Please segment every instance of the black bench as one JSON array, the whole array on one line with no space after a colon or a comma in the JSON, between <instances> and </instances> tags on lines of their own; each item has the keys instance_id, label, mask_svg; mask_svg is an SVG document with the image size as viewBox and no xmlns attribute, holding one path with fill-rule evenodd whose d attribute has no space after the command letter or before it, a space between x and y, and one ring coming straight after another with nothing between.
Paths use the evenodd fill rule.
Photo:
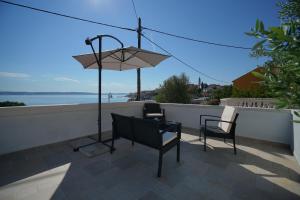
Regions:
<instances>
[{"instance_id":1,"label":"black bench","mask_svg":"<svg viewBox=\"0 0 300 200\"><path fill-rule=\"evenodd\" d=\"M172 133L169 129L161 130L160 128L161 126L158 121L154 120L147 119L143 119L132 117L125 116L117 114L111 113L112 119L113 119L112 126L113 133L111 153L113 152L114 146L114 140L121 137L130 140L134 146L134 142L159 150L159 158L158 171L157 176L159 177L161 176L162 160L163 154L175 146L177 146L177 162L181 161L180 160L180 147L181 129L181 125L179 122L178 125L179 127Z\"/></svg>"}]
</instances>

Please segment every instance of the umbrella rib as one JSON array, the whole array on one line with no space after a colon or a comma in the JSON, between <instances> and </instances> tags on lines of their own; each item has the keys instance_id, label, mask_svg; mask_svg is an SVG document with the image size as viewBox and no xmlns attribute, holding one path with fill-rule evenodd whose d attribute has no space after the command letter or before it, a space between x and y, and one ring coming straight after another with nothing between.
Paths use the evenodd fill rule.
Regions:
<instances>
[{"instance_id":1,"label":"umbrella rib","mask_svg":"<svg viewBox=\"0 0 300 200\"><path fill-rule=\"evenodd\" d=\"M108 55L103 58L103 59L112 55L118 52L118 51L122 51L124 49L118 48L120 49L116 49L115 51Z\"/></svg>"},{"instance_id":2,"label":"umbrella rib","mask_svg":"<svg viewBox=\"0 0 300 200\"><path fill-rule=\"evenodd\" d=\"M132 55L130 56L126 59L123 61L125 62L131 59L135 56L138 58L139 59L148 64L152 66L153 67L154 66L156 66L151 63L144 60L137 56L136 56L138 53L142 53L143 51L136 50L135 53L126 52ZM138 67L137 65L136 67Z\"/></svg>"},{"instance_id":3,"label":"umbrella rib","mask_svg":"<svg viewBox=\"0 0 300 200\"><path fill-rule=\"evenodd\" d=\"M131 54L131 56L130 56L126 59L123 61L125 62L129 60L135 56L138 52L137 50L135 53ZM128 51L128 53L129 53L129 52Z\"/></svg>"},{"instance_id":4,"label":"umbrella rib","mask_svg":"<svg viewBox=\"0 0 300 200\"><path fill-rule=\"evenodd\" d=\"M132 64L122 63L123 65L132 66L139 68L140 66ZM114 63L118 64L120 62L103 62L103 64L108 63ZM103 69L105 69L104 67Z\"/></svg>"},{"instance_id":5,"label":"umbrella rib","mask_svg":"<svg viewBox=\"0 0 300 200\"><path fill-rule=\"evenodd\" d=\"M141 52L142 54L142 51L138 51L138 49L135 54L135 56L144 62L147 63L152 66L156 66L155 65L149 62L144 60L138 56L139 55L137 54Z\"/></svg>"},{"instance_id":6,"label":"umbrella rib","mask_svg":"<svg viewBox=\"0 0 300 200\"><path fill-rule=\"evenodd\" d=\"M122 49L118 49L116 50L110 54L106 56L101 59L102 60L108 57L121 50ZM88 68L92 65L96 63L95 62L93 62L89 64L84 68Z\"/></svg>"},{"instance_id":7,"label":"umbrella rib","mask_svg":"<svg viewBox=\"0 0 300 200\"><path fill-rule=\"evenodd\" d=\"M134 51L144 53L157 55L170 57L171 56L167 55L155 52L143 49L141 49L134 47L130 47L133 48L134 48ZM133 52L133 49L131 49L132 50Z\"/></svg>"},{"instance_id":8,"label":"umbrella rib","mask_svg":"<svg viewBox=\"0 0 300 200\"><path fill-rule=\"evenodd\" d=\"M114 54L107 56L110 57L121 62L122 62L121 58L117 57L118 56L113 56Z\"/></svg>"}]
</instances>

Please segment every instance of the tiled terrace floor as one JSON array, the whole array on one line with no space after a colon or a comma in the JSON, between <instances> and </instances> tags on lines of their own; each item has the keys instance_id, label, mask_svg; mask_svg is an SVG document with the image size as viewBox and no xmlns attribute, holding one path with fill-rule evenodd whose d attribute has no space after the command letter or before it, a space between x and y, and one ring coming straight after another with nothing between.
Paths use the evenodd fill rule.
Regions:
<instances>
[{"instance_id":1,"label":"tiled terrace floor","mask_svg":"<svg viewBox=\"0 0 300 200\"><path fill-rule=\"evenodd\" d=\"M136 144L133 148L128 141L121 139L116 144L117 149L112 156L108 153L92 158L87 158L78 152L74 153L67 143L63 143L45 146L11 154L0 157L0 199L73 199L139 199L143 200L150 199L232 199L300 199L300 168L288 149L284 147L259 141L242 138L238 138L238 151L236 157L233 153L231 143L226 144L220 140L208 139L209 148L207 152L203 152L203 146L194 134L194 130L184 130L181 153L181 164L176 163L176 148L164 155L162 178L156 178L158 156L158 152L147 147Z\"/></svg>"}]
</instances>

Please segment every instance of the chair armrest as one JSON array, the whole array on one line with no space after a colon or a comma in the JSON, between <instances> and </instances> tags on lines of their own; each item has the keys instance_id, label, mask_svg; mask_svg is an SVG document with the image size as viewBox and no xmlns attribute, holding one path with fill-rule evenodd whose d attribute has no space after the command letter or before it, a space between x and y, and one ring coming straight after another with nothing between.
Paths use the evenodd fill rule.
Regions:
<instances>
[{"instance_id":1,"label":"chair armrest","mask_svg":"<svg viewBox=\"0 0 300 200\"><path fill-rule=\"evenodd\" d=\"M147 108L143 107L143 118L145 118L146 114L146 109Z\"/></svg>"},{"instance_id":2,"label":"chair armrest","mask_svg":"<svg viewBox=\"0 0 300 200\"><path fill-rule=\"evenodd\" d=\"M165 109L161 109L163 116L163 121L165 121L166 120Z\"/></svg>"},{"instance_id":3,"label":"chair armrest","mask_svg":"<svg viewBox=\"0 0 300 200\"><path fill-rule=\"evenodd\" d=\"M202 123L201 124L202 117L209 117L222 118L220 116L210 115L200 115L200 126Z\"/></svg>"},{"instance_id":4,"label":"chair armrest","mask_svg":"<svg viewBox=\"0 0 300 200\"><path fill-rule=\"evenodd\" d=\"M177 136L180 140L181 139L181 135L182 127L181 123L180 123L177 128L178 128L177 131Z\"/></svg>"},{"instance_id":5,"label":"chair armrest","mask_svg":"<svg viewBox=\"0 0 300 200\"><path fill-rule=\"evenodd\" d=\"M168 132L168 130L166 129L162 129L164 130L159 130L159 132L162 136L165 132Z\"/></svg>"},{"instance_id":6,"label":"chair armrest","mask_svg":"<svg viewBox=\"0 0 300 200\"><path fill-rule=\"evenodd\" d=\"M207 122L211 121L220 122L231 123L232 124L236 122L230 121L221 120L211 119L206 119L205 122L205 128L207 124Z\"/></svg>"}]
</instances>

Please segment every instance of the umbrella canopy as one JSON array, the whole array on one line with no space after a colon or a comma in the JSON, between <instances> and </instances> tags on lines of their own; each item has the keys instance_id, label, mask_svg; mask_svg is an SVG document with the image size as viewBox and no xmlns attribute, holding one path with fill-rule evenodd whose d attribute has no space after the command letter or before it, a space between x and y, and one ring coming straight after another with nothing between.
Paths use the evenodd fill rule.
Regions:
<instances>
[{"instance_id":1,"label":"umbrella canopy","mask_svg":"<svg viewBox=\"0 0 300 200\"><path fill-rule=\"evenodd\" d=\"M126 48L118 49L107 51L102 51L102 69L115 70L119 71L139 68L150 67L154 67L164 60L170 56L138 48L130 46ZM82 55L73 56L76 60L82 64L85 69L98 69L98 65L94 54L86 54ZM95 54L99 57L99 53Z\"/></svg>"}]
</instances>

